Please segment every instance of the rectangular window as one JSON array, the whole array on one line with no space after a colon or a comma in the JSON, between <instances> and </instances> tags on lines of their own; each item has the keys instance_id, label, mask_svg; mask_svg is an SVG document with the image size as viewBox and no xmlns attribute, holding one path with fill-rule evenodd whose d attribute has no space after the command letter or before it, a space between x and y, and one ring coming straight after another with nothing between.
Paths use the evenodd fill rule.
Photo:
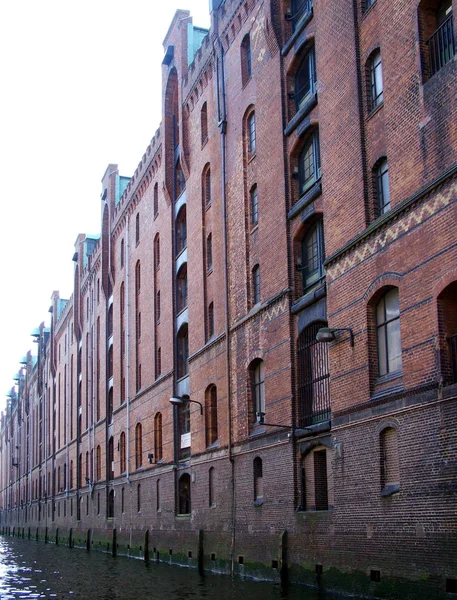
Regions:
<instances>
[{"instance_id":1,"label":"rectangular window","mask_svg":"<svg viewBox=\"0 0 457 600\"><path fill-rule=\"evenodd\" d=\"M316 510L328 510L328 496L327 471L326 450L322 450L314 452L314 471L315 493L315 506Z\"/></svg>"}]
</instances>

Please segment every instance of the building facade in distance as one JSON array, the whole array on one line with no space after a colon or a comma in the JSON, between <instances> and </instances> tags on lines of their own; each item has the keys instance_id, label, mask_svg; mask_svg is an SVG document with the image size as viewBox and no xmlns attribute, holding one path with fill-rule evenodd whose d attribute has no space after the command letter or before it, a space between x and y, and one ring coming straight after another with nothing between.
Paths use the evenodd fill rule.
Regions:
<instances>
[{"instance_id":1,"label":"building facade in distance","mask_svg":"<svg viewBox=\"0 0 457 600\"><path fill-rule=\"evenodd\" d=\"M457 69L453 18L457 0L269 0L212 0L210 31L195 27L188 11L177 11L164 40L162 121L131 179L120 175L117 165L109 165L103 177L101 235L96 238L80 234L75 244L73 296L67 301L52 293L51 326L34 330L38 356L25 356L1 423L0 515L2 531L100 550L192 564L201 568L337 587L373 595L442 593L457 591L456 493L457 343Z\"/></svg>"}]
</instances>

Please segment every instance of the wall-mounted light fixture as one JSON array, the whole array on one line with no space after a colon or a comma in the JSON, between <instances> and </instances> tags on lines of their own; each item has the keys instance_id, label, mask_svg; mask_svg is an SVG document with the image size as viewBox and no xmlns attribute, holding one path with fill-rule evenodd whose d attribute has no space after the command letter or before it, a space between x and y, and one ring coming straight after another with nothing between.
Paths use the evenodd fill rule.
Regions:
<instances>
[{"instance_id":1,"label":"wall-mounted light fixture","mask_svg":"<svg viewBox=\"0 0 457 600\"><path fill-rule=\"evenodd\" d=\"M323 327L318 330L316 337L317 342L328 343L334 341L336 338L335 333L339 331L345 331L349 332L350 336L350 344L352 348L354 345L354 336L353 332L351 328L335 328Z\"/></svg>"},{"instance_id":2,"label":"wall-mounted light fixture","mask_svg":"<svg viewBox=\"0 0 457 600\"><path fill-rule=\"evenodd\" d=\"M188 403L195 403L199 405L200 407L200 413L202 416L203 412L203 408L202 404L198 401L192 400L189 397L185 396L174 396L169 399L170 403L176 406L182 406Z\"/></svg>"},{"instance_id":3,"label":"wall-mounted light fixture","mask_svg":"<svg viewBox=\"0 0 457 600\"><path fill-rule=\"evenodd\" d=\"M255 414L258 420L258 423L261 425L276 427L280 427L290 429L294 432L298 427L291 425L280 424L266 423L265 420L265 414L264 412L256 411Z\"/></svg>"}]
</instances>

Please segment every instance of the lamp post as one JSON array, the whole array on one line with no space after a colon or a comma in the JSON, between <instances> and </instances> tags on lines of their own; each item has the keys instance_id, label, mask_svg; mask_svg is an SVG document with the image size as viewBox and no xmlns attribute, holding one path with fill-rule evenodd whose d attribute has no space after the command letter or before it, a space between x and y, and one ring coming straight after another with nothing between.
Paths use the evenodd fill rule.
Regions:
<instances>
[{"instance_id":1,"label":"lamp post","mask_svg":"<svg viewBox=\"0 0 457 600\"><path fill-rule=\"evenodd\" d=\"M203 412L203 407L201 403L199 401L193 400L186 396L174 396L169 399L170 403L175 406L183 406L186 404L191 403L195 403L199 405L200 409L200 413L202 416Z\"/></svg>"},{"instance_id":2,"label":"lamp post","mask_svg":"<svg viewBox=\"0 0 457 600\"><path fill-rule=\"evenodd\" d=\"M316 336L316 341L324 343L330 343L336 339L335 333L339 331L345 331L349 332L350 336L350 343L351 347L354 347L354 336L353 332L351 328L334 328L324 327L319 329Z\"/></svg>"}]
</instances>

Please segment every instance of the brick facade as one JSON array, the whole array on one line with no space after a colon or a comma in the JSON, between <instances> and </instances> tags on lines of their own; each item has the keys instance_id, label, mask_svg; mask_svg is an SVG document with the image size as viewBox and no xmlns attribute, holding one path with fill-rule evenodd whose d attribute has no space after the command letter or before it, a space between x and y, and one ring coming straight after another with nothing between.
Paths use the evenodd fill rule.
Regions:
<instances>
[{"instance_id":1,"label":"brick facade","mask_svg":"<svg viewBox=\"0 0 457 600\"><path fill-rule=\"evenodd\" d=\"M430 62L427 41L438 27L452 27L452 3L427 2L414 0L389 2L213 0L209 32L195 28L187 11L177 11L164 40L162 121L132 177L121 177L117 165L109 164L102 180L102 217L100 238L79 235L75 245L75 286L69 301L52 294L52 327L37 329L38 357L27 354L1 424L1 521L3 531L84 547L281 580L286 578L380 596L394 582L399 595L452 591L457 583L457 547L455 543L457 343L457 250L455 245L457 185L457 126L456 62L449 37L441 39L439 68ZM330 343L315 341L318 329L337 328ZM171 397L184 398L184 405L171 405Z\"/></svg>"}]
</instances>

